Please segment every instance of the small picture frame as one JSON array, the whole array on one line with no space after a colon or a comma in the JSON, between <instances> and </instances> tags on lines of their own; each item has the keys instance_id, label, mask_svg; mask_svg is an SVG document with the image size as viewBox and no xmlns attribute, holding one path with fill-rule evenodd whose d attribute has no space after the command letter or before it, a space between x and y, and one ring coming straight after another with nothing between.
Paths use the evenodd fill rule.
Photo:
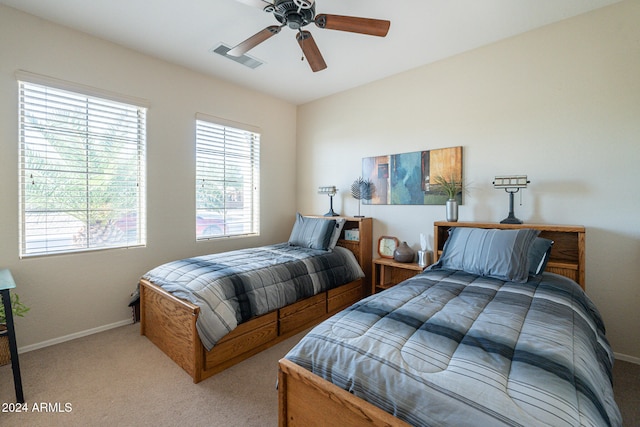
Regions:
<instances>
[{"instance_id":1,"label":"small picture frame","mask_svg":"<svg viewBox=\"0 0 640 427\"><path fill-rule=\"evenodd\" d=\"M359 241L359 230L357 229L348 229L346 230L345 231L345 240L352 241Z\"/></svg>"},{"instance_id":2,"label":"small picture frame","mask_svg":"<svg viewBox=\"0 0 640 427\"><path fill-rule=\"evenodd\" d=\"M385 258L393 258L394 252L396 248L397 248L399 244L399 240L395 237L391 236L381 236L378 241L377 251L380 257Z\"/></svg>"}]
</instances>

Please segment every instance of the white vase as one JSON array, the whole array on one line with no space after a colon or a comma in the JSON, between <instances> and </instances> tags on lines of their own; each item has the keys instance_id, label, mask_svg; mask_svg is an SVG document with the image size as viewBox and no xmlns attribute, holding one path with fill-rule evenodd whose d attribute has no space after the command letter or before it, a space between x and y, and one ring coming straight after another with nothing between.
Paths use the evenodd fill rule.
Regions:
<instances>
[{"instance_id":1,"label":"white vase","mask_svg":"<svg viewBox=\"0 0 640 427\"><path fill-rule=\"evenodd\" d=\"M458 204L456 200L454 199L448 199L446 202L446 220L449 222L457 222L458 220Z\"/></svg>"}]
</instances>

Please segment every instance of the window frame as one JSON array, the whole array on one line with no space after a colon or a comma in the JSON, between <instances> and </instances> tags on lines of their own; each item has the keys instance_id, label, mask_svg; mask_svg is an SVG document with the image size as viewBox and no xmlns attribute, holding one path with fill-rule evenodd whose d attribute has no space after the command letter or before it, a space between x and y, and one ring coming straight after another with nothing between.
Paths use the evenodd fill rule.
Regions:
<instances>
[{"instance_id":1,"label":"window frame","mask_svg":"<svg viewBox=\"0 0 640 427\"><path fill-rule=\"evenodd\" d=\"M205 241L224 238L251 237L260 235L260 147L261 133L259 128L249 125L235 122L197 112L195 123L195 217L196 241ZM214 199L220 193L212 188L213 184L223 188L222 200L218 197L219 205L204 207L202 200L206 197ZM248 168L240 180L232 176L229 165ZM225 171L221 175L215 176L210 172L204 172L204 164L207 171L215 170L217 165ZM223 155L224 159L210 160L213 156L212 150L223 150L216 155ZM214 223L215 234L205 233L208 223ZM237 186L242 186L242 191L238 190ZM243 207L233 207L234 203ZM222 144L222 146L212 146L216 144ZM234 195L242 201L238 202ZM205 152L208 158L205 162ZM219 165L220 160L225 165Z\"/></svg>"},{"instance_id":2,"label":"window frame","mask_svg":"<svg viewBox=\"0 0 640 427\"><path fill-rule=\"evenodd\" d=\"M148 102L142 99L114 93L95 88L18 70L16 77L18 83L19 221L19 258L91 252L92 251L146 246L146 158L147 140L146 135ZM64 149L69 158L83 153L91 160L109 160L101 167L98 162L72 163L74 168L62 170L56 162L64 157L54 145L53 140L66 144ZM78 193L62 204L54 193L59 187L86 180L82 191ZM111 200L124 192L127 194L126 208L119 206L98 209L93 202L97 193ZM103 232L115 231L102 240L94 239L92 225L100 225L100 215L118 215L101 228ZM43 191L32 193L27 187L34 171L41 172ZM71 124L78 126L71 117L81 111L86 114L85 128L72 129ZM106 169L122 165L126 174L107 174ZM34 147L39 145L52 154L38 158ZM52 108L44 102L50 102L50 98L62 99L59 107ZM55 122L51 117L59 117L60 112L68 114L63 121ZM36 115L48 122L43 126L35 120ZM35 215L42 215L47 219L31 222ZM71 208L77 204L85 206L86 210ZM43 167L33 170L36 159ZM107 191L100 191L100 185L109 185ZM122 161L112 153L124 154ZM73 103L85 100L84 107ZM96 118L102 120L99 131ZM55 247L56 239L64 243ZM39 90L43 99L36 99ZM54 132L59 132L55 138L51 139ZM50 185L52 179L59 184ZM39 198L44 201L33 204ZM111 148L112 152L100 151ZM73 215L83 216L84 220ZM68 178L73 173L74 179Z\"/></svg>"}]
</instances>

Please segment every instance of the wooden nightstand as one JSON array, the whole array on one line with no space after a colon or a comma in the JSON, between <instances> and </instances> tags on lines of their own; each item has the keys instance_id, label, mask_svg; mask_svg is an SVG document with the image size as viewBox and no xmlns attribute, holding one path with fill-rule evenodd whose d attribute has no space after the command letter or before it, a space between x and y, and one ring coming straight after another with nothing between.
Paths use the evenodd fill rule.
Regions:
<instances>
[{"instance_id":1,"label":"wooden nightstand","mask_svg":"<svg viewBox=\"0 0 640 427\"><path fill-rule=\"evenodd\" d=\"M373 260L372 294L376 293L389 288L401 282L422 272L427 266L421 266L416 263L402 263L386 258L379 258Z\"/></svg>"}]
</instances>

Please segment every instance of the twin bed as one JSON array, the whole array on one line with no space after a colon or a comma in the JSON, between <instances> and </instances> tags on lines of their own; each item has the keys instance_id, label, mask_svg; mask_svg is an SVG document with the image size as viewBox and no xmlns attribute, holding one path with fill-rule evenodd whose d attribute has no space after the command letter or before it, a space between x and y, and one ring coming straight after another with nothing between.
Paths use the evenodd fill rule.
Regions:
<instances>
[{"instance_id":1,"label":"twin bed","mask_svg":"<svg viewBox=\"0 0 640 427\"><path fill-rule=\"evenodd\" d=\"M436 264L423 273L388 290L362 299L362 277L287 305L249 319L218 340L210 350L203 348L195 321L173 313L177 306L187 305L195 318L203 304L194 298L189 303L154 284L152 274L141 282L142 331L188 372L196 365L195 382L235 362L236 355L254 354L280 336L287 337L321 321L278 364L279 425L331 425L339 420L340 425L621 425L620 415L612 395L611 374L613 358L599 313L584 291L584 227L458 223L435 223ZM314 314L288 328L285 314L298 305L322 307ZM266 317L271 316L272 331L261 345L250 336L260 335L253 323ZM332 306L327 302L346 286L351 296ZM171 349L186 345L189 351L175 350L183 356L174 356L155 341ZM181 357L190 357L197 361L181 364ZM237 317L241 322L245 316L240 308ZM197 373L198 362L205 368Z\"/></svg>"},{"instance_id":2,"label":"twin bed","mask_svg":"<svg viewBox=\"0 0 640 427\"><path fill-rule=\"evenodd\" d=\"M329 425L340 419L340 425L418 426L577 426L619 426L623 423L613 397L611 374L613 359L600 314L584 292L584 231L582 227L472 223L436 223L434 231L437 263L426 271L383 292L367 297L312 329L279 363L279 426Z\"/></svg>"},{"instance_id":3,"label":"twin bed","mask_svg":"<svg viewBox=\"0 0 640 427\"><path fill-rule=\"evenodd\" d=\"M361 299L364 289L370 289L372 218L346 218L304 217L298 214L289 241L285 243L175 261L157 267L145 274L139 283L141 332L191 376L196 383L217 373L304 330ZM353 241L344 239L346 230L358 231L359 241Z\"/></svg>"}]
</instances>

